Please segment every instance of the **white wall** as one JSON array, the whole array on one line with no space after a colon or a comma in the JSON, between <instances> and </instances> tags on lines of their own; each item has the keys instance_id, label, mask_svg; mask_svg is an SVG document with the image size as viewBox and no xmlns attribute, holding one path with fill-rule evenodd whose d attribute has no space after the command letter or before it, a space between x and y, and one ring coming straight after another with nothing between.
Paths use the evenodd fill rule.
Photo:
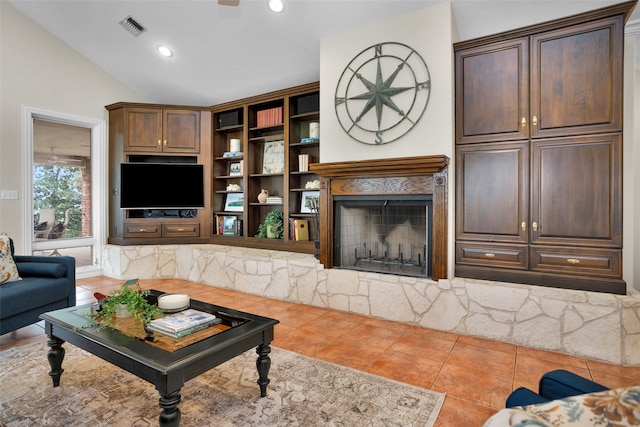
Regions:
<instances>
[{"instance_id":1,"label":"white wall","mask_svg":"<svg viewBox=\"0 0 640 427\"><path fill-rule=\"evenodd\" d=\"M452 45L458 38L450 3L446 2L407 15L322 39L320 54L320 70L321 92L320 96L321 128L320 162L333 162L445 154L450 159L449 176L449 202L448 259L453 260L454 212L454 177L452 172L454 139L454 62ZM334 106L334 99L337 83L346 65L361 51L371 46L383 42L396 42L406 44L420 54L428 66L431 80L431 92L429 102L422 118L405 136L391 143L380 145L369 145L358 142L345 133L338 122ZM453 263L449 262L448 275L453 277Z\"/></svg>"},{"instance_id":2,"label":"white wall","mask_svg":"<svg viewBox=\"0 0 640 427\"><path fill-rule=\"evenodd\" d=\"M19 190L19 200L0 200L0 232L6 232L15 240L17 253L22 253L22 231L24 226L30 226L34 216L29 212L23 212L23 197L31 197L22 193L23 162L22 153L22 110L24 106L105 121L109 117L103 106L119 101L145 101L140 96L126 87L41 27L26 17L6 2L0 0L0 62L1 66L0 87L0 188L6 190Z\"/></svg>"},{"instance_id":3,"label":"white wall","mask_svg":"<svg viewBox=\"0 0 640 427\"><path fill-rule=\"evenodd\" d=\"M452 45L454 41L451 5L445 2L407 15L322 39L320 54L321 108L321 162L330 162L443 154L452 159L453 145L453 87L454 82ZM336 117L334 106L335 89L340 76L346 65L360 52L366 48L381 42L397 42L406 44L417 51L423 58L429 68L432 83L430 99L426 111L415 127L402 138L392 143L381 145L367 145L351 139L342 129Z\"/></svg>"}]
</instances>

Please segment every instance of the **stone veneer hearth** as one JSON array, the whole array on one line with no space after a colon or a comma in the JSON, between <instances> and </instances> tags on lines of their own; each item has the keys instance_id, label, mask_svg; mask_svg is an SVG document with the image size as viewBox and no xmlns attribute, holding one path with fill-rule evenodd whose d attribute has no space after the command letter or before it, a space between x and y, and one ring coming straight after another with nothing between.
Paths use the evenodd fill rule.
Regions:
<instances>
[{"instance_id":1,"label":"stone veneer hearth","mask_svg":"<svg viewBox=\"0 0 640 427\"><path fill-rule=\"evenodd\" d=\"M457 278L434 280L385 274L365 273L342 269L326 269L312 255L216 245L162 245L122 246L106 245L102 267L107 276L124 279L136 278L147 279L176 278L280 300L332 309L467 335L474 336L629 366L640 366L640 295L635 293L625 296L591 292Z\"/></svg>"}]
</instances>

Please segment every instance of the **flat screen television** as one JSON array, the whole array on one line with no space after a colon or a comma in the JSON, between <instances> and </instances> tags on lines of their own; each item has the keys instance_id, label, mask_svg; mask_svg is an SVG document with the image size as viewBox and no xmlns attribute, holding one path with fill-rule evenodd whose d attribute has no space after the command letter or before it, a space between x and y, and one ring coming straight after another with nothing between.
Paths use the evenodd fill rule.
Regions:
<instances>
[{"instance_id":1,"label":"flat screen television","mask_svg":"<svg viewBox=\"0 0 640 427\"><path fill-rule=\"evenodd\" d=\"M204 170L202 164L166 163L121 163L120 209L204 209Z\"/></svg>"}]
</instances>

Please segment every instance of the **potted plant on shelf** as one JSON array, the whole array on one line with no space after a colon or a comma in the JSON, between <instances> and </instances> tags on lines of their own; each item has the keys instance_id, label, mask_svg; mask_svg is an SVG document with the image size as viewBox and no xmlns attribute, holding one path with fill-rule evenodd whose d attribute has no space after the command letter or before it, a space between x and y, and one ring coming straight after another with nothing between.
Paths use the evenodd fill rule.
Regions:
<instances>
[{"instance_id":1,"label":"potted plant on shelf","mask_svg":"<svg viewBox=\"0 0 640 427\"><path fill-rule=\"evenodd\" d=\"M259 225L258 230L258 234L254 237L261 238L270 238L283 239L284 235L284 215L282 211L273 210L268 212L263 222Z\"/></svg>"},{"instance_id":2,"label":"potted plant on shelf","mask_svg":"<svg viewBox=\"0 0 640 427\"><path fill-rule=\"evenodd\" d=\"M164 313L157 306L148 302L147 297L149 291L141 289L136 281L130 284L125 283L121 288L111 291L104 299L100 300L100 307L97 313L92 316L95 319L101 319L103 327L112 325L114 317L128 317L122 313L125 310L136 319L145 325L156 317L160 316Z\"/></svg>"}]
</instances>

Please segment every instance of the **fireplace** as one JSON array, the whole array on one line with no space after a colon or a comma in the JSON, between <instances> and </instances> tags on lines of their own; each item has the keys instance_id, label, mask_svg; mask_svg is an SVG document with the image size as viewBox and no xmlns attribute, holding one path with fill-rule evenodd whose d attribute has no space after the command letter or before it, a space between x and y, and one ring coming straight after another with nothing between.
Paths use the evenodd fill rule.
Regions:
<instances>
[{"instance_id":1,"label":"fireplace","mask_svg":"<svg viewBox=\"0 0 640 427\"><path fill-rule=\"evenodd\" d=\"M321 177L320 196L320 261L328 268L336 267L375 272L421 277L430 277L435 280L447 277L447 175L448 157L441 155L392 159L312 164L309 168Z\"/></svg>"},{"instance_id":2,"label":"fireplace","mask_svg":"<svg viewBox=\"0 0 640 427\"><path fill-rule=\"evenodd\" d=\"M431 277L431 229L432 205L431 196L334 196L334 255L333 266L363 271L389 273L408 276L423 277Z\"/></svg>"}]
</instances>

